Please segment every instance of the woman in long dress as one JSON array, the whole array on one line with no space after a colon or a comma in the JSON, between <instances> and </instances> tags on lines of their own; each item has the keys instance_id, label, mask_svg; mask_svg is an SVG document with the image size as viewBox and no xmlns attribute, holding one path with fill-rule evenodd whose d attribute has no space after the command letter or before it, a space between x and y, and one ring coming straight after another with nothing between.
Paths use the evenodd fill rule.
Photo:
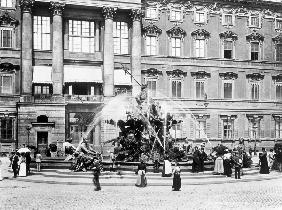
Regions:
<instances>
[{"instance_id":1,"label":"woman in long dress","mask_svg":"<svg viewBox=\"0 0 282 210\"><path fill-rule=\"evenodd\" d=\"M179 191L181 187L181 181L180 174L181 170L180 172L180 167L177 166L177 162L175 162L175 166L173 172L173 181L172 190L175 191Z\"/></svg>"},{"instance_id":2,"label":"woman in long dress","mask_svg":"<svg viewBox=\"0 0 282 210\"><path fill-rule=\"evenodd\" d=\"M214 173L217 174L223 174L224 172L223 160L222 156L218 156L215 161Z\"/></svg>"},{"instance_id":3,"label":"woman in long dress","mask_svg":"<svg viewBox=\"0 0 282 210\"><path fill-rule=\"evenodd\" d=\"M269 170L267 156L267 151L266 153L265 148L262 148L262 154L259 155L260 163L260 174L269 174Z\"/></svg>"},{"instance_id":4,"label":"woman in long dress","mask_svg":"<svg viewBox=\"0 0 282 210\"><path fill-rule=\"evenodd\" d=\"M146 165L142 159L141 162L138 166L138 170L137 175L138 173L136 184L134 184L138 187L146 187L147 185L146 170L147 172Z\"/></svg>"},{"instance_id":5,"label":"woman in long dress","mask_svg":"<svg viewBox=\"0 0 282 210\"><path fill-rule=\"evenodd\" d=\"M26 160L24 152L23 154L22 152L20 158L19 162L20 164L19 171L19 175L17 176L22 177L23 177L27 176L26 165Z\"/></svg>"}]
</instances>

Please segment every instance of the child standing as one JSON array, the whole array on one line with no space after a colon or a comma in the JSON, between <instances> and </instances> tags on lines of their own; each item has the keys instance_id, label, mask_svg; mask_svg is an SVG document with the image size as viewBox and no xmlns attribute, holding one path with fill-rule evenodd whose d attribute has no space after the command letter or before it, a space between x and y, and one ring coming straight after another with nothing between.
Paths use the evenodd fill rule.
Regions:
<instances>
[{"instance_id":1,"label":"child standing","mask_svg":"<svg viewBox=\"0 0 282 210\"><path fill-rule=\"evenodd\" d=\"M41 165L42 157L40 153L40 152L37 151L36 158L37 172L40 172L41 168Z\"/></svg>"}]
</instances>

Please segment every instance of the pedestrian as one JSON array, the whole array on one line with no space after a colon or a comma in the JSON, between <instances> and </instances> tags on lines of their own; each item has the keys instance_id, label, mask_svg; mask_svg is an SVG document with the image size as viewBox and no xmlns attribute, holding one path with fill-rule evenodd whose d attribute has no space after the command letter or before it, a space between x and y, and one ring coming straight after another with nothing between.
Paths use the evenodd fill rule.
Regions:
<instances>
[{"instance_id":1,"label":"pedestrian","mask_svg":"<svg viewBox=\"0 0 282 210\"><path fill-rule=\"evenodd\" d=\"M159 158L160 160L160 156L158 152L155 152L153 158L154 163L153 170L154 168L153 172L155 173L159 173L159 168L160 164L159 160L160 162Z\"/></svg>"},{"instance_id":2,"label":"pedestrian","mask_svg":"<svg viewBox=\"0 0 282 210\"><path fill-rule=\"evenodd\" d=\"M272 170L274 161L275 154L273 150L274 149L270 149L270 152L268 154L268 165L270 170Z\"/></svg>"},{"instance_id":3,"label":"pedestrian","mask_svg":"<svg viewBox=\"0 0 282 210\"><path fill-rule=\"evenodd\" d=\"M27 175L30 175L30 169L31 157L29 152L27 152L26 155L26 171Z\"/></svg>"},{"instance_id":4,"label":"pedestrian","mask_svg":"<svg viewBox=\"0 0 282 210\"><path fill-rule=\"evenodd\" d=\"M16 178L18 174L19 166L19 155L20 155L17 151L12 158L12 159L11 163L14 175L14 178Z\"/></svg>"},{"instance_id":5,"label":"pedestrian","mask_svg":"<svg viewBox=\"0 0 282 210\"><path fill-rule=\"evenodd\" d=\"M19 171L18 175L21 177L23 177L27 176L26 165L26 160L25 153L21 153L19 160Z\"/></svg>"},{"instance_id":6,"label":"pedestrian","mask_svg":"<svg viewBox=\"0 0 282 210\"><path fill-rule=\"evenodd\" d=\"M114 173L115 169L115 160L116 162L115 156L113 152L110 152L110 171L113 171Z\"/></svg>"},{"instance_id":7,"label":"pedestrian","mask_svg":"<svg viewBox=\"0 0 282 210\"><path fill-rule=\"evenodd\" d=\"M224 174L224 170L223 161L222 155L219 155L216 159L215 161L214 172L216 175L219 174Z\"/></svg>"},{"instance_id":8,"label":"pedestrian","mask_svg":"<svg viewBox=\"0 0 282 210\"><path fill-rule=\"evenodd\" d=\"M141 161L139 165L138 166L137 175L138 173L137 180L135 186L140 187L146 187L147 185L147 180L146 176L147 168L145 163L144 160L141 159Z\"/></svg>"},{"instance_id":9,"label":"pedestrian","mask_svg":"<svg viewBox=\"0 0 282 210\"><path fill-rule=\"evenodd\" d=\"M238 151L234 151L234 155L233 160L235 171L235 179L242 179L240 178L241 172L241 170L240 172L242 165L242 160L239 155Z\"/></svg>"},{"instance_id":10,"label":"pedestrian","mask_svg":"<svg viewBox=\"0 0 282 210\"><path fill-rule=\"evenodd\" d=\"M204 162L207 158L207 155L204 150L204 147L201 147L201 149L199 153L199 164L200 162L199 166L199 170L200 172L204 172Z\"/></svg>"},{"instance_id":11,"label":"pedestrian","mask_svg":"<svg viewBox=\"0 0 282 210\"><path fill-rule=\"evenodd\" d=\"M282 172L282 150L281 146L278 150L277 154L275 156L276 162L277 160L279 172Z\"/></svg>"},{"instance_id":12,"label":"pedestrian","mask_svg":"<svg viewBox=\"0 0 282 210\"><path fill-rule=\"evenodd\" d=\"M224 175L228 176L226 177L231 177L232 173L232 167L231 158L231 154L229 150L228 149L224 152L226 152L223 157L224 171Z\"/></svg>"},{"instance_id":13,"label":"pedestrian","mask_svg":"<svg viewBox=\"0 0 282 210\"><path fill-rule=\"evenodd\" d=\"M93 178L94 189L95 191L99 191L101 190L101 186L99 181L99 177L101 172L101 168L99 160L95 158L94 162L93 173L94 177Z\"/></svg>"},{"instance_id":14,"label":"pedestrian","mask_svg":"<svg viewBox=\"0 0 282 210\"><path fill-rule=\"evenodd\" d=\"M35 160L36 160L37 172L40 172L41 171L41 167L42 157L39 151L37 149Z\"/></svg>"},{"instance_id":15,"label":"pedestrian","mask_svg":"<svg viewBox=\"0 0 282 210\"><path fill-rule=\"evenodd\" d=\"M175 191L180 191L181 186L181 182L180 171L181 173L180 167L177 166L177 162L175 162L175 166L173 170L173 181L172 190Z\"/></svg>"},{"instance_id":16,"label":"pedestrian","mask_svg":"<svg viewBox=\"0 0 282 210\"><path fill-rule=\"evenodd\" d=\"M197 146L194 148L195 150L193 154L193 159L192 168L192 172L196 172L197 173L199 172L200 164L200 157L199 159L200 153Z\"/></svg>"},{"instance_id":17,"label":"pedestrian","mask_svg":"<svg viewBox=\"0 0 282 210\"><path fill-rule=\"evenodd\" d=\"M260 166L260 174L269 174L269 170L267 158L267 153L265 149L266 148L262 148L262 153L259 154L259 156L260 162L259 160Z\"/></svg>"}]
</instances>

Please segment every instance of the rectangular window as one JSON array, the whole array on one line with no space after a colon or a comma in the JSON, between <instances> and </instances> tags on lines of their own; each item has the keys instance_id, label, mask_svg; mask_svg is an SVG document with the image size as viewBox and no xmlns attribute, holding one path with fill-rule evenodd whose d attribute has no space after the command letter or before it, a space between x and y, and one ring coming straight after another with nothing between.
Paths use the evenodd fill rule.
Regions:
<instances>
[{"instance_id":1,"label":"rectangular window","mask_svg":"<svg viewBox=\"0 0 282 210\"><path fill-rule=\"evenodd\" d=\"M196 81L196 99L204 99L205 97L205 82L203 81Z\"/></svg>"},{"instance_id":2,"label":"rectangular window","mask_svg":"<svg viewBox=\"0 0 282 210\"><path fill-rule=\"evenodd\" d=\"M251 16L250 19L250 26L255 27L259 27L260 25L259 21L259 17L257 16Z\"/></svg>"},{"instance_id":3,"label":"rectangular window","mask_svg":"<svg viewBox=\"0 0 282 210\"><path fill-rule=\"evenodd\" d=\"M228 119L224 119L223 122L223 137L226 139L233 139L234 137L234 120Z\"/></svg>"},{"instance_id":4,"label":"rectangular window","mask_svg":"<svg viewBox=\"0 0 282 210\"><path fill-rule=\"evenodd\" d=\"M171 53L173 53L170 55L175 56L181 56L181 38L171 38L171 47L172 47L171 51L172 49Z\"/></svg>"},{"instance_id":5,"label":"rectangular window","mask_svg":"<svg viewBox=\"0 0 282 210\"><path fill-rule=\"evenodd\" d=\"M1 28L0 29L0 47L3 48L12 48L13 46L13 28L3 27Z\"/></svg>"},{"instance_id":6,"label":"rectangular window","mask_svg":"<svg viewBox=\"0 0 282 210\"><path fill-rule=\"evenodd\" d=\"M69 50L72 52L94 53L95 33L95 23L93 22L85 21L81 21L69 20Z\"/></svg>"},{"instance_id":7,"label":"rectangular window","mask_svg":"<svg viewBox=\"0 0 282 210\"><path fill-rule=\"evenodd\" d=\"M252 42L251 45L251 60L259 60L259 43L255 42Z\"/></svg>"},{"instance_id":8,"label":"rectangular window","mask_svg":"<svg viewBox=\"0 0 282 210\"><path fill-rule=\"evenodd\" d=\"M260 85L257 83L251 83L251 99L254 100L259 100L259 93Z\"/></svg>"},{"instance_id":9,"label":"rectangular window","mask_svg":"<svg viewBox=\"0 0 282 210\"><path fill-rule=\"evenodd\" d=\"M2 118L1 121L1 139L9 140L13 139L13 119L11 118Z\"/></svg>"},{"instance_id":10,"label":"rectangular window","mask_svg":"<svg viewBox=\"0 0 282 210\"><path fill-rule=\"evenodd\" d=\"M204 23L205 21L205 13L203 12L195 12L195 22L198 23Z\"/></svg>"},{"instance_id":11,"label":"rectangular window","mask_svg":"<svg viewBox=\"0 0 282 210\"><path fill-rule=\"evenodd\" d=\"M12 75L1 75L1 94L12 94L13 92L13 80Z\"/></svg>"},{"instance_id":12,"label":"rectangular window","mask_svg":"<svg viewBox=\"0 0 282 210\"><path fill-rule=\"evenodd\" d=\"M260 123L257 121L253 122L255 121L251 121L249 127L250 125L249 134L251 139L256 139L260 137Z\"/></svg>"},{"instance_id":13,"label":"rectangular window","mask_svg":"<svg viewBox=\"0 0 282 210\"><path fill-rule=\"evenodd\" d=\"M51 40L50 39L50 17L48 17L34 16L33 23L33 45L34 49L43 50L49 50L51 49L50 44Z\"/></svg>"},{"instance_id":14,"label":"rectangular window","mask_svg":"<svg viewBox=\"0 0 282 210\"><path fill-rule=\"evenodd\" d=\"M232 99L233 97L233 83L228 81L224 81L224 85L223 89L224 95L224 99Z\"/></svg>"},{"instance_id":15,"label":"rectangular window","mask_svg":"<svg viewBox=\"0 0 282 210\"><path fill-rule=\"evenodd\" d=\"M173 21L182 21L182 14L181 16L182 12L181 10L171 9L170 14L170 20Z\"/></svg>"},{"instance_id":16,"label":"rectangular window","mask_svg":"<svg viewBox=\"0 0 282 210\"><path fill-rule=\"evenodd\" d=\"M47 95L51 94L50 87L49 85L45 85L35 84L34 87L34 95Z\"/></svg>"},{"instance_id":17,"label":"rectangular window","mask_svg":"<svg viewBox=\"0 0 282 210\"><path fill-rule=\"evenodd\" d=\"M282 138L282 120L280 117L280 119L275 121L275 137L278 138Z\"/></svg>"},{"instance_id":18,"label":"rectangular window","mask_svg":"<svg viewBox=\"0 0 282 210\"><path fill-rule=\"evenodd\" d=\"M156 97L156 89L157 81L154 79L147 79L147 85L148 91L151 97Z\"/></svg>"},{"instance_id":19,"label":"rectangular window","mask_svg":"<svg viewBox=\"0 0 282 210\"><path fill-rule=\"evenodd\" d=\"M146 8L146 18L151 19L158 19L158 12L157 8L156 8L148 7L150 8Z\"/></svg>"},{"instance_id":20,"label":"rectangular window","mask_svg":"<svg viewBox=\"0 0 282 210\"><path fill-rule=\"evenodd\" d=\"M224 25L233 25L233 15L231 14L225 14L224 17Z\"/></svg>"},{"instance_id":21,"label":"rectangular window","mask_svg":"<svg viewBox=\"0 0 282 210\"><path fill-rule=\"evenodd\" d=\"M197 121L196 124L196 139L205 138L206 136L206 121L204 121L200 120L202 121Z\"/></svg>"},{"instance_id":22,"label":"rectangular window","mask_svg":"<svg viewBox=\"0 0 282 210\"><path fill-rule=\"evenodd\" d=\"M114 53L117 54L128 54L128 37L129 39L128 31L128 27L127 23L123 22L114 22L113 27L114 48Z\"/></svg>"},{"instance_id":23,"label":"rectangular window","mask_svg":"<svg viewBox=\"0 0 282 210\"><path fill-rule=\"evenodd\" d=\"M229 41L225 40L224 43L224 58L231 59L233 58L233 41Z\"/></svg>"},{"instance_id":24,"label":"rectangular window","mask_svg":"<svg viewBox=\"0 0 282 210\"><path fill-rule=\"evenodd\" d=\"M276 29L282 29L282 19L276 19Z\"/></svg>"},{"instance_id":25,"label":"rectangular window","mask_svg":"<svg viewBox=\"0 0 282 210\"><path fill-rule=\"evenodd\" d=\"M175 98L181 98L181 88L182 84L180 83L183 83L179 80L172 80L172 97Z\"/></svg>"},{"instance_id":26,"label":"rectangular window","mask_svg":"<svg viewBox=\"0 0 282 210\"><path fill-rule=\"evenodd\" d=\"M3 7L11 8L13 5L13 0L1 0L1 5L0 6Z\"/></svg>"},{"instance_id":27,"label":"rectangular window","mask_svg":"<svg viewBox=\"0 0 282 210\"><path fill-rule=\"evenodd\" d=\"M157 53L157 37L153 36L147 36L146 39L146 54L149 55L156 55Z\"/></svg>"},{"instance_id":28,"label":"rectangular window","mask_svg":"<svg viewBox=\"0 0 282 210\"><path fill-rule=\"evenodd\" d=\"M282 100L282 83L277 83L276 86L276 100Z\"/></svg>"},{"instance_id":29,"label":"rectangular window","mask_svg":"<svg viewBox=\"0 0 282 210\"><path fill-rule=\"evenodd\" d=\"M282 61L282 44L277 44L276 47L276 61Z\"/></svg>"},{"instance_id":30,"label":"rectangular window","mask_svg":"<svg viewBox=\"0 0 282 210\"><path fill-rule=\"evenodd\" d=\"M203 39L198 39L196 40L195 41L195 56L198 57L205 57L205 40Z\"/></svg>"},{"instance_id":31,"label":"rectangular window","mask_svg":"<svg viewBox=\"0 0 282 210\"><path fill-rule=\"evenodd\" d=\"M171 137L175 139L180 138L182 138L181 132L182 130L182 124L180 123L176 123L178 124L173 125L171 129L170 130Z\"/></svg>"}]
</instances>

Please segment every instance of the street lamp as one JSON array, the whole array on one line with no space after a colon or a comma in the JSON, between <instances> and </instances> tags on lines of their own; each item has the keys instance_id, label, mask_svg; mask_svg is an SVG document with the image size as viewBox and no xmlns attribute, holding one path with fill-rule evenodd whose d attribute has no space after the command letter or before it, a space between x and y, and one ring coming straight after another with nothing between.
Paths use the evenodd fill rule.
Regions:
<instances>
[{"instance_id":1,"label":"street lamp","mask_svg":"<svg viewBox=\"0 0 282 210\"><path fill-rule=\"evenodd\" d=\"M29 140L30 134L31 126L27 125L29 126L26 126L27 133L28 137L27 146L29 146Z\"/></svg>"}]
</instances>

